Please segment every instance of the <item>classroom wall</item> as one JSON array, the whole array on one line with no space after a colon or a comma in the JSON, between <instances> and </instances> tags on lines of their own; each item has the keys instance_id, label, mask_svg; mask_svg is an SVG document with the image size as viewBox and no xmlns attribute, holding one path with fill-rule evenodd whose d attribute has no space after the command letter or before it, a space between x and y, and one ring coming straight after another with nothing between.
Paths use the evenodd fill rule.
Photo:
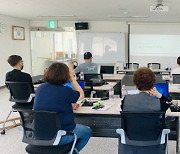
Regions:
<instances>
[{"instance_id":1,"label":"classroom wall","mask_svg":"<svg viewBox=\"0 0 180 154\"><path fill-rule=\"evenodd\" d=\"M31 73L31 60L30 47L29 28L29 21L27 20L11 17L3 15L0 15L0 22L1 22L5 23L7 27L7 31L4 34L0 33L0 67L1 65L0 72L0 86L3 86L5 81L5 76L6 72L12 70L12 69L7 62L7 59L9 55L13 54L17 54L22 56L24 61L24 69L23 71L30 73ZM25 28L25 40L12 40L12 25L16 26L20 26Z\"/></svg>"},{"instance_id":2,"label":"classroom wall","mask_svg":"<svg viewBox=\"0 0 180 154\"><path fill-rule=\"evenodd\" d=\"M114 21L88 21L89 27L89 29L87 30L81 30L77 31L77 36L80 33L86 32L89 33L118 33L120 32L125 34L125 48L126 52L125 53L125 58L127 62L127 55L128 43L127 45L128 39L128 26L126 22ZM48 23L48 21L30 21L30 26L33 27L47 27ZM74 23L79 21L58 21L58 26L59 28L64 27L74 27Z\"/></svg>"}]
</instances>

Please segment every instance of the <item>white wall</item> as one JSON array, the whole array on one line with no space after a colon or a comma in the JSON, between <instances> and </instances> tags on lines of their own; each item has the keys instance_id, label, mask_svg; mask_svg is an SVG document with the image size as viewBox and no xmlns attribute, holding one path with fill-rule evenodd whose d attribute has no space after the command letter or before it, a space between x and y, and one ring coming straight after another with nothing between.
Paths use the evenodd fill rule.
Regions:
<instances>
[{"instance_id":1,"label":"white wall","mask_svg":"<svg viewBox=\"0 0 180 154\"><path fill-rule=\"evenodd\" d=\"M0 33L0 67L1 65L0 72L0 86L2 86L4 85L5 77L6 72L12 70L12 69L7 62L7 59L9 55L13 54L17 54L23 57L24 63L24 69L23 71L30 73L31 73L31 60L30 47L29 28L29 21L12 17L1 15L0 16L0 22L1 22L5 23L7 27L7 30L4 34ZM25 28L25 40L12 40L12 26L20 26Z\"/></svg>"},{"instance_id":2,"label":"white wall","mask_svg":"<svg viewBox=\"0 0 180 154\"><path fill-rule=\"evenodd\" d=\"M128 24L127 26L126 22L114 21L88 21L89 27L89 29L87 30L81 30L77 31L77 36L80 33L84 32L97 33L112 33L116 32L118 33L120 32L125 33L125 47L126 53L125 57L127 62L127 50L128 34L127 36L128 30ZM33 27L47 27L48 25L48 21L30 21L30 26ZM74 23L79 21L58 21L58 27L74 27Z\"/></svg>"}]
</instances>

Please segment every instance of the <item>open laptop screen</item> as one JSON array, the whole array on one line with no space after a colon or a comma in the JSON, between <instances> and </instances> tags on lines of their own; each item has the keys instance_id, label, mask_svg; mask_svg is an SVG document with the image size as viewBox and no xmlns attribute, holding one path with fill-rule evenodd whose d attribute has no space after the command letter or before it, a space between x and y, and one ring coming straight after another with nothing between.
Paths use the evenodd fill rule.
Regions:
<instances>
[{"instance_id":1,"label":"open laptop screen","mask_svg":"<svg viewBox=\"0 0 180 154\"><path fill-rule=\"evenodd\" d=\"M78 83L83 90L84 90L85 86L85 85L84 81L78 81Z\"/></svg>"},{"instance_id":2,"label":"open laptop screen","mask_svg":"<svg viewBox=\"0 0 180 154\"><path fill-rule=\"evenodd\" d=\"M100 66L100 73L103 74L114 74L114 66Z\"/></svg>"},{"instance_id":3,"label":"open laptop screen","mask_svg":"<svg viewBox=\"0 0 180 154\"><path fill-rule=\"evenodd\" d=\"M153 85L155 86L153 87L157 87L155 88L159 91L158 92L162 94L166 97L170 96L169 95L168 84L166 83L157 83Z\"/></svg>"},{"instance_id":4,"label":"open laptop screen","mask_svg":"<svg viewBox=\"0 0 180 154\"><path fill-rule=\"evenodd\" d=\"M77 81L80 87L84 90L85 87L84 82L85 81ZM72 83L70 82L68 82L63 85L66 86L73 88Z\"/></svg>"},{"instance_id":5,"label":"open laptop screen","mask_svg":"<svg viewBox=\"0 0 180 154\"><path fill-rule=\"evenodd\" d=\"M173 84L180 84L180 74L172 74L173 78Z\"/></svg>"}]
</instances>

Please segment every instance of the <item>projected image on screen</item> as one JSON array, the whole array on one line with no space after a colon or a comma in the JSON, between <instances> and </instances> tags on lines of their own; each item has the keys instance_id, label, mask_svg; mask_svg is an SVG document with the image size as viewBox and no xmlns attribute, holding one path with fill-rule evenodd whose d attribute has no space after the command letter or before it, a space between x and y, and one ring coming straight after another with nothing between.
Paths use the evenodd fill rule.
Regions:
<instances>
[{"instance_id":1,"label":"projected image on screen","mask_svg":"<svg viewBox=\"0 0 180 154\"><path fill-rule=\"evenodd\" d=\"M155 56L153 55L164 57L164 56L168 56L172 57L172 54L174 57L179 56L180 48L179 41L180 43L180 36L178 35L159 35L141 34L131 34L130 37L130 55L133 56Z\"/></svg>"}]
</instances>

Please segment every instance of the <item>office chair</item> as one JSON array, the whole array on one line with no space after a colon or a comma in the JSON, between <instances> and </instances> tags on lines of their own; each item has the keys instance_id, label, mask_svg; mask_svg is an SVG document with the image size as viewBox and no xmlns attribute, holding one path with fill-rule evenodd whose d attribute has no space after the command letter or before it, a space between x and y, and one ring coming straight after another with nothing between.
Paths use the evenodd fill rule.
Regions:
<instances>
[{"instance_id":1,"label":"office chair","mask_svg":"<svg viewBox=\"0 0 180 154\"><path fill-rule=\"evenodd\" d=\"M8 119L12 112L18 111L16 110L19 109L32 109L33 107L33 99L35 95L33 90L30 84L26 82L14 82L6 81L6 83L5 83L10 92L10 99L8 99L12 102L16 102L15 103L12 107L12 108L9 113L6 119L3 124L3 128L2 129L1 134L5 134L5 125L8 120Z\"/></svg>"},{"instance_id":2,"label":"office chair","mask_svg":"<svg viewBox=\"0 0 180 154\"><path fill-rule=\"evenodd\" d=\"M180 74L172 74L173 80L173 84L180 84Z\"/></svg>"},{"instance_id":3,"label":"office chair","mask_svg":"<svg viewBox=\"0 0 180 154\"><path fill-rule=\"evenodd\" d=\"M94 92L95 91L94 95L92 96L95 98L100 98L109 97L109 92L106 90L94 90L93 86L93 82L90 80L86 80L88 81L83 81L85 82L85 86L84 91L85 97L90 97L93 91Z\"/></svg>"},{"instance_id":4,"label":"office chair","mask_svg":"<svg viewBox=\"0 0 180 154\"><path fill-rule=\"evenodd\" d=\"M103 79L103 74L84 74L84 80L87 81L94 78L101 79Z\"/></svg>"},{"instance_id":5,"label":"office chair","mask_svg":"<svg viewBox=\"0 0 180 154\"><path fill-rule=\"evenodd\" d=\"M159 63L149 63L148 62L147 67L153 70L154 69L161 69L161 64Z\"/></svg>"},{"instance_id":6,"label":"office chair","mask_svg":"<svg viewBox=\"0 0 180 154\"><path fill-rule=\"evenodd\" d=\"M126 63L126 69L133 69L131 70L135 69L138 69L139 67L139 63Z\"/></svg>"},{"instance_id":7,"label":"office chair","mask_svg":"<svg viewBox=\"0 0 180 154\"><path fill-rule=\"evenodd\" d=\"M167 154L168 151L167 148L168 135L167 134L171 131L168 129L164 129L165 127L165 113L163 112L130 112L122 111L121 114L121 128L116 130L116 131L120 136L120 146L123 146L122 147L118 149L120 150L133 153L133 151L137 151L140 153L147 153L145 154L154 153L159 154L160 152L164 153L164 148Z\"/></svg>"},{"instance_id":8,"label":"office chair","mask_svg":"<svg viewBox=\"0 0 180 154\"><path fill-rule=\"evenodd\" d=\"M55 112L45 111L25 110L18 110L19 113L21 118L21 121L23 129L23 133L22 142L26 143L28 144L25 149L27 153L32 154L71 154L74 152L78 153L77 149L75 147L76 141L77 143L77 138L76 134L62 130L60 124L59 113ZM72 136L75 138L74 139L71 143L60 146L58 145L61 139L64 135Z\"/></svg>"}]
</instances>

